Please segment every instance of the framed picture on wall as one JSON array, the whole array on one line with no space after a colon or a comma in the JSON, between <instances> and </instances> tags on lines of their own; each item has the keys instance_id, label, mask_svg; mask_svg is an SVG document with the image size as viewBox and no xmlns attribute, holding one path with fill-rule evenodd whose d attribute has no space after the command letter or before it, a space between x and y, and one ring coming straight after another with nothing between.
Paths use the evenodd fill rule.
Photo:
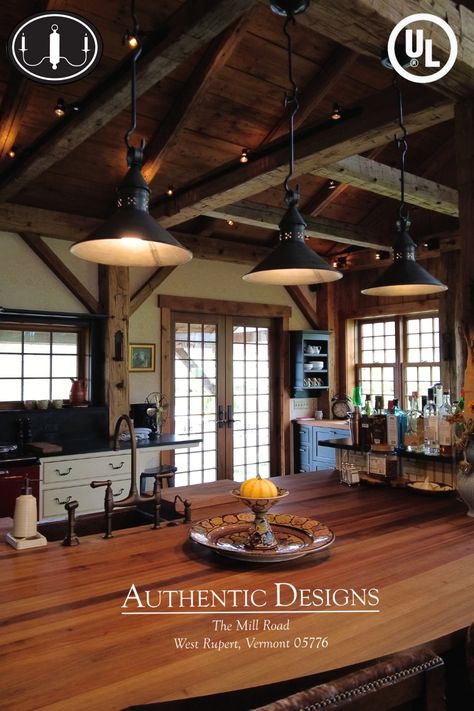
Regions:
<instances>
[{"instance_id":1,"label":"framed picture on wall","mask_svg":"<svg viewBox=\"0 0 474 711\"><path fill-rule=\"evenodd\" d=\"M151 372L155 371L155 344L133 344L129 343L129 372Z\"/></svg>"}]
</instances>

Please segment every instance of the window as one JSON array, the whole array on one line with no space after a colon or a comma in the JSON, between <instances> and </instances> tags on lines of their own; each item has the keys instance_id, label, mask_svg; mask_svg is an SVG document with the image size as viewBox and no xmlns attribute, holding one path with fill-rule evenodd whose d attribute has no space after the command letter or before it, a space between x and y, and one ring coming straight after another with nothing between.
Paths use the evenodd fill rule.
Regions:
<instances>
[{"instance_id":1,"label":"window","mask_svg":"<svg viewBox=\"0 0 474 711\"><path fill-rule=\"evenodd\" d=\"M420 395L426 394L429 387L440 380L439 325L438 315L421 315L419 316L407 316L357 322L357 346L356 381L362 388L362 393L371 395L373 404L376 395L382 395L385 408L391 398L400 397L402 407L408 404L407 397L415 391Z\"/></svg>"},{"instance_id":2,"label":"window","mask_svg":"<svg viewBox=\"0 0 474 711\"><path fill-rule=\"evenodd\" d=\"M46 326L35 324L22 325L1 323L0 328L0 403L16 403L28 400L68 399L71 386L71 378L84 376L84 359L85 333L84 329L62 326Z\"/></svg>"}]
</instances>

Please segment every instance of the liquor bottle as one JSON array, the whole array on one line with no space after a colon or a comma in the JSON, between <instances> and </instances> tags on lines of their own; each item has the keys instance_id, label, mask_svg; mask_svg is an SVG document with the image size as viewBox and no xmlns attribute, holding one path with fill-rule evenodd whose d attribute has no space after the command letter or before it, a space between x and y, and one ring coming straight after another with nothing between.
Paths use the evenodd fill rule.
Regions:
<instances>
[{"instance_id":1,"label":"liquor bottle","mask_svg":"<svg viewBox=\"0 0 474 711\"><path fill-rule=\"evenodd\" d=\"M371 396L372 395L368 394L365 397L365 402L364 406L363 411L365 415L369 416L372 414L373 410L371 400Z\"/></svg>"},{"instance_id":2,"label":"liquor bottle","mask_svg":"<svg viewBox=\"0 0 474 711\"><path fill-rule=\"evenodd\" d=\"M439 444L440 454L447 456L452 456L454 449L454 424L451 418L453 417L454 411L450 401L450 395L449 391L443 391L443 401L438 413L439 419Z\"/></svg>"},{"instance_id":3,"label":"liquor bottle","mask_svg":"<svg viewBox=\"0 0 474 711\"><path fill-rule=\"evenodd\" d=\"M397 416L394 409L394 403L392 399L388 403L388 410L386 415L387 429L387 444L391 446L394 449L396 449L398 445L398 425Z\"/></svg>"},{"instance_id":4,"label":"liquor bottle","mask_svg":"<svg viewBox=\"0 0 474 711\"><path fill-rule=\"evenodd\" d=\"M420 419L420 413L418 409L418 394L415 390L408 399L409 401L409 410L407 414L406 425L406 429L404 435L404 442L405 448L409 451L419 451L419 446L423 444L423 439L420 435L418 423Z\"/></svg>"},{"instance_id":5,"label":"liquor bottle","mask_svg":"<svg viewBox=\"0 0 474 711\"><path fill-rule=\"evenodd\" d=\"M407 413L399 407L399 402L397 398L393 400L394 406L394 411L397 418L398 436L398 440L397 449L401 450L405 449L404 440L405 434L407 427Z\"/></svg>"},{"instance_id":6,"label":"liquor bottle","mask_svg":"<svg viewBox=\"0 0 474 711\"><path fill-rule=\"evenodd\" d=\"M430 455L439 455L438 429L438 422L437 411L434 399L434 393L433 388L428 388L428 400L423 410L424 438L424 453Z\"/></svg>"},{"instance_id":7,"label":"liquor bottle","mask_svg":"<svg viewBox=\"0 0 474 711\"><path fill-rule=\"evenodd\" d=\"M383 410L383 397L378 395L375 398L375 408L372 417L372 443L377 444L384 444L387 440L387 423L386 416Z\"/></svg>"}]
</instances>

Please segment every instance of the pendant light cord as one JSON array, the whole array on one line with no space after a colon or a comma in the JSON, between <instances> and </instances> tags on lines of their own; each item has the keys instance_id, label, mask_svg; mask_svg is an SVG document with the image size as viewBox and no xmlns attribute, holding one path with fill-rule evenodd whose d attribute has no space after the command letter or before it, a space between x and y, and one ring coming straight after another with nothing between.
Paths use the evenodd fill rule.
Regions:
<instances>
[{"instance_id":1,"label":"pendant light cord","mask_svg":"<svg viewBox=\"0 0 474 711\"><path fill-rule=\"evenodd\" d=\"M290 188L288 182L292 177L294 170L294 118L299 108L298 93L298 88L293 76L292 45L292 39L288 28L290 24L295 24L295 20L293 14L289 14L284 24L283 31L287 38L288 56L288 73L289 81L292 87L292 94L285 93L284 106L286 108L290 107L288 122L289 126L289 171L284 181L285 197L285 201L288 205L298 201L299 197L299 186L297 185L295 191Z\"/></svg>"},{"instance_id":2,"label":"pendant light cord","mask_svg":"<svg viewBox=\"0 0 474 711\"><path fill-rule=\"evenodd\" d=\"M125 135L125 141L128 151L128 158L129 164L138 160L143 160L144 141L142 138L139 149L135 147L130 143L130 138L135 131L137 126L137 118L136 101L137 97L136 88L136 64L142 52L142 47L140 41L133 54L131 62L131 124ZM135 0L131 0L131 14L133 22L133 33L137 38L139 29L137 18L135 12Z\"/></svg>"},{"instance_id":3,"label":"pendant light cord","mask_svg":"<svg viewBox=\"0 0 474 711\"><path fill-rule=\"evenodd\" d=\"M400 152L400 198L399 215L401 223L405 224L409 223L409 210L405 203L405 159L408 148L407 139L406 141L407 131L404 122L402 96L401 90L397 80L394 79L393 84L397 93L398 105L398 120L401 131L401 137L395 136L395 143Z\"/></svg>"}]
</instances>

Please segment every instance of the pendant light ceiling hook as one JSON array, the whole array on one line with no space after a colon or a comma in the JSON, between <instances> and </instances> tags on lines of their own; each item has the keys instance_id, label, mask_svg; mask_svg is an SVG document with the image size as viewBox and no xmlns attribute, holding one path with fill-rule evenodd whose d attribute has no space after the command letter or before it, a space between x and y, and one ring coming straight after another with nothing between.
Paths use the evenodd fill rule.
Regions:
<instances>
[{"instance_id":1,"label":"pendant light ceiling hook","mask_svg":"<svg viewBox=\"0 0 474 711\"><path fill-rule=\"evenodd\" d=\"M402 92L396 77L392 81L397 94L398 112L398 121L401 134L400 136L395 135L394 139L396 147L400 152L400 198L399 215L401 223L409 225L409 209L405 202L405 161L408 148L407 136L408 134L404 122Z\"/></svg>"},{"instance_id":2,"label":"pendant light ceiling hook","mask_svg":"<svg viewBox=\"0 0 474 711\"><path fill-rule=\"evenodd\" d=\"M291 93L285 92L284 105L285 109L289 109L288 119L289 135L289 171L284 181L285 197L285 201L288 205L294 198L295 193L299 197L299 186L296 187L296 191L292 191L289 185L289 181L292 177L294 170L294 119L299 108L298 91L298 87L295 81L293 74L292 45L292 38L289 29L290 24L295 24L294 14L290 11L284 23L283 31L287 39L288 74L289 82L292 88Z\"/></svg>"}]
</instances>

